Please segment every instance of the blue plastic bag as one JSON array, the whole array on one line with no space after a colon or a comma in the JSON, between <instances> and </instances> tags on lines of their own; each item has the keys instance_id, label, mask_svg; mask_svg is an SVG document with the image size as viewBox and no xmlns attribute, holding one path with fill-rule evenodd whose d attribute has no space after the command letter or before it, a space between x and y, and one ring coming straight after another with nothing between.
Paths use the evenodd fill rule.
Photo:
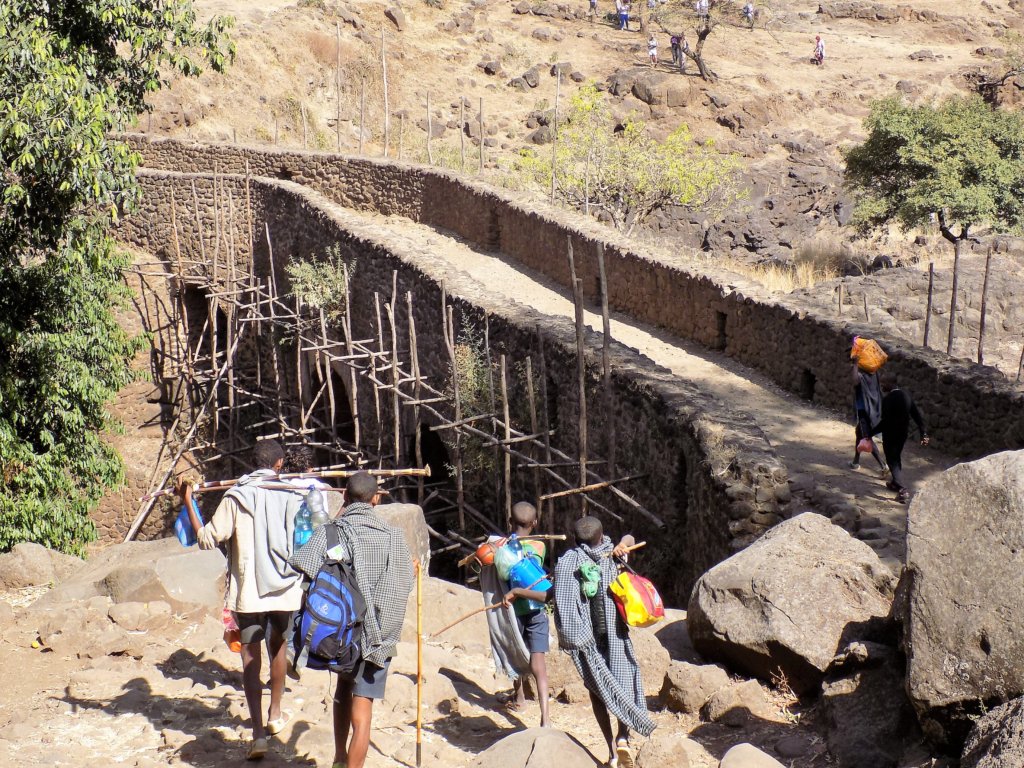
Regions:
<instances>
[{"instance_id":1,"label":"blue plastic bag","mask_svg":"<svg viewBox=\"0 0 1024 768\"><path fill-rule=\"evenodd\" d=\"M197 538L188 514L187 508L183 505L176 519L174 526L175 533L180 543L185 547L189 547L197 544ZM205 522L195 499L192 499L192 507L201 525Z\"/></svg>"}]
</instances>

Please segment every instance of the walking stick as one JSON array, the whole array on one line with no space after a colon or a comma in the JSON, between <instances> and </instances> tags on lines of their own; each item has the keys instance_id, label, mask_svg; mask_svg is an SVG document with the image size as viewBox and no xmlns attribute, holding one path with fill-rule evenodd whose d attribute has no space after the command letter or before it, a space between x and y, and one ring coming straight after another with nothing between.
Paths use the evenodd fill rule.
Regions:
<instances>
[{"instance_id":1,"label":"walking stick","mask_svg":"<svg viewBox=\"0 0 1024 768\"><path fill-rule=\"evenodd\" d=\"M642 541L624 549L626 553L628 553L646 546L647 542L646 541ZM606 552L601 555L603 557L611 557L613 552Z\"/></svg>"},{"instance_id":2,"label":"walking stick","mask_svg":"<svg viewBox=\"0 0 1024 768\"><path fill-rule=\"evenodd\" d=\"M420 768L421 764L422 711L422 643L423 639L422 622L422 570L420 561L416 559L415 563L417 618L417 693L416 716L416 768Z\"/></svg>"},{"instance_id":3,"label":"walking stick","mask_svg":"<svg viewBox=\"0 0 1024 768\"><path fill-rule=\"evenodd\" d=\"M481 607L473 610L459 618L453 622L432 634L429 639L434 639L449 629L466 620L480 613L487 612L502 607L504 603L503 601L490 605ZM525 588L528 590L536 586L541 582L549 578L546 574Z\"/></svg>"}]
</instances>

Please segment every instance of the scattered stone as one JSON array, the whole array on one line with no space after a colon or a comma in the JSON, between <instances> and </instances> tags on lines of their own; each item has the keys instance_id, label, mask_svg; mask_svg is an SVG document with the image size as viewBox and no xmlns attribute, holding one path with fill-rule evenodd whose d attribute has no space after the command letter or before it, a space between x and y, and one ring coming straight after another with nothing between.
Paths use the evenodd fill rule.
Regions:
<instances>
[{"instance_id":1,"label":"scattered stone","mask_svg":"<svg viewBox=\"0 0 1024 768\"><path fill-rule=\"evenodd\" d=\"M505 737L480 754L471 765L477 768L594 768L596 764L588 751L574 739L562 732L549 728L531 728Z\"/></svg>"},{"instance_id":2,"label":"scattered stone","mask_svg":"<svg viewBox=\"0 0 1024 768\"><path fill-rule=\"evenodd\" d=\"M692 714L698 713L711 696L718 691L729 686L732 682L725 669L717 665L697 665L684 662L672 662L665 677L660 694L660 701L671 711Z\"/></svg>"},{"instance_id":3,"label":"scattered stone","mask_svg":"<svg viewBox=\"0 0 1024 768\"><path fill-rule=\"evenodd\" d=\"M546 28L535 28L531 34L534 39L544 42L550 41L552 36L551 32Z\"/></svg>"},{"instance_id":4,"label":"scattered stone","mask_svg":"<svg viewBox=\"0 0 1024 768\"><path fill-rule=\"evenodd\" d=\"M402 8L395 6L387 8L384 13L387 18L394 23L396 29L400 32L404 31L406 26L406 18Z\"/></svg>"},{"instance_id":5,"label":"scattered stone","mask_svg":"<svg viewBox=\"0 0 1024 768\"><path fill-rule=\"evenodd\" d=\"M989 712L976 723L968 736L961 761L961 768L1019 768L1024 765L1024 698L1019 698Z\"/></svg>"},{"instance_id":6,"label":"scattered stone","mask_svg":"<svg viewBox=\"0 0 1024 768\"><path fill-rule=\"evenodd\" d=\"M782 738L777 741L774 746L774 750L780 757L791 760L802 757L810 751L812 744L806 737L798 735L790 735Z\"/></svg>"},{"instance_id":7,"label":"scattered stone","mask_svg":"<svg viewBox=\"0 0 1024 768\"><path fill-rule=\"evenodd\" d=\"M1024 451L998 453L976 461L956 465L922 487L909 507L906 562L894 612L902 623L908 663L907 689L927 737L939 743L961 744L972 724L971 718L981 712L981 702L1001 702L1024 695L1024 600Z\"/></svg>"},{"instance_id":8,"label":"scattered stone","mask_svg":"<svg viewBox=\"0 0 1024 768\"><path fill-rule=\"evenodd\" d=\"M514 89L525 92L529 89L529 86L525 79L521 77L517 77L512 79L508 82L508 86Z\"/></svg>"},{"instance_id":9,"label":"scattered stone","mask_svg":"<svg viewBox=\"0 0 1024 768\"><path fill-rule=\"evenodd\" d=\"M720 722L731 727L743 727L749 724L752 718L769 719L773 717L774 713L760 684L754 680L749 680L742 683L723 688L711 694L700 713L703 719L710 722Z\"/></svg>"},{"instance_id":10,"label":"scattered stone","mask_svg":"<svg viewBox=\"0 0 1024 768\"><path fill-rule=\"evenodd\" d=\"M554 77L560 73L563 78L568 77L574 70L573 65L569 62L560 62L552 65L549 71L551 76Z\"/></svg>"},{"instance_id":11,"label":"scattered stone","mask_svg":"<svg viewBox=\"0 0 1024 768\"><path fill-rule=\"evenodd\" d=\"M657 729L654 733L641 747L635 758L636 768L690 768L691 763L688 756L689 752L700 748L695 742L683 734L662 729Z\"/></svg>"},{"instance_id":12,"label":"scattered stone","mask_svg":"<svg viewBox=\"0 0 1024 768\"><path fill-rule=\"evenodd\" d=\"M549 143L553 140L553 130L548 126L541 126L532 132L527 136L527 140L534 144L541 145Z\"/></svg>"},{"instance_id":13,"label":"scattered stone","mask_svg":"<svg viewBox=\"0 0 1024 768\"><path fill-rule=\"evenodd\" d=\"M578 83L582 83L586 81L586 76L581 72L575 69L570 75L570 79L574 82Z\"/></svg>"},{"instance_id":14,"label":"scattered stone","mask_svg":"<svg viewBox=\"0 0 1024 768\"><path fill-rule=\"evenodd\" d=\"M666 75L654 72L650 72L645 75L638 77L632 87L632 94L641 101L649 105L665 105L667 98Z\"/></svg>"},{"instance_id":15,"label":"scattered stone","mask_svg":"<svg viewBox=\"0 0 1024 768\"><path fill-rule=\"evenodd\" d=\"M708 658L765 679L783 673L794 691L802 693L817 689L839 647L857 639L877 639L889 630L889 615L895 578L872 550L818 514L805 513L773 527L755 543L704 573L693 589L688 612L688 626L695 649Z\"/></svg>"},{"instance_id":16,"label":"scattered stone","mask_svg":"<svg viewBox=\"0 0 1024 768\"><path fill-rule=\"evenodd\" d=\"M749 743L741 743L730 748L723 757L719 765L720 768L785 768L784 765Z\"/></svg>"},{"instance_id":17,"label":"scattered stone","mask_svg":"<svg viewBox=\"0 0 1024 768\"><path fill-rule=\"evenodd\" d=\"M933 61L937 58L934 53L927 49L923 49L914 52L908 55L908 59L915 61Z\"/></svg>"},{"instance_id":18,"label":"scattered stone","mask_svg":"<svg viewBox=\"0 0 1024 768\"><path fill-rule=\"evenodd\" d=\"M0 555L0 588L9 589L19 589L32 586L43 586L58 582L70 573L86 564L83 560L54 551L35 543L23 542L18 544L9 552Z\"/></svg>"},{"instance_id":19,"label":"scattered stone","mask_svg":"<svg viewBox=\"0 0 1024 768\"><path fill-rule=\"evenodd\" d=\"M172 615L171 606L162 600L149 603L133 602L117 603L110 606L108 613L111 620L123 629L129 631L147 631L161 628L170 621Z\"/></svg>"},{"instance_id":20,"label":"scattered stone","mask_svg":"<svg viewBox=\"0 0 1024 768\"><path fill-rule=\"evenodd\" d=\"M522 75L522 79L526 81L530 88L534 88L538 87L540 80L540 71L538 66L535 66L525 71Z\"/></svg>"}]
</instances>

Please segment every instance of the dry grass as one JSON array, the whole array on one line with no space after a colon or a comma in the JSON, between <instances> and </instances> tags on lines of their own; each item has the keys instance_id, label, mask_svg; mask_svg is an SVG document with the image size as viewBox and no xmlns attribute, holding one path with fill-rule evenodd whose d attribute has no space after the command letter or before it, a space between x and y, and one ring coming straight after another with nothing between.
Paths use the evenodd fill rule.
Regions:
<instances>
[{"instance_id":1,"label":"dry grass","mask_svg":"<svg viewBox=\"0 0 1024 768\"><path fill-rule=\"evenodd\" d=\"M790 265L785 265L773 263L753 265L740 261L727 260L725 266L732 271L746 276L757 282L773 293L789 293L795 290L812 287L818 283L839 278L839 271L829 266L816 264L812 262L800 262Z\"/></svg>"},{"instance_id":2,"label":"dry grass","mask_svg":"<svg viewBox=\"0 0 1024 768\"><path fill-rule=\"evenodd\" d=\"M338 42L336 36L316 31L308 31L305 36L309 52L321 66L333 68L336 66L338 53Z\"/></svg>"}]
</instances>

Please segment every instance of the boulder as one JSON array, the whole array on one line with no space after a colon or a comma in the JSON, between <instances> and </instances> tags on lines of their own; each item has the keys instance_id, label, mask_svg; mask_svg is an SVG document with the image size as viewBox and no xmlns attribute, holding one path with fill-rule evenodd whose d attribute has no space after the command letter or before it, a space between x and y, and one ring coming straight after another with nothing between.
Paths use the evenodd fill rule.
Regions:
<instances>
[{"instance_id":1,"label":"boulder","mask_svg":"<svg viewBox=\"0 0 1024 768\"><path fill-rule=\"evenodd\" d=\"M412 504L384 504L376 506L375 511L379 516L390 524L402 530L405 536L406 543L413 559L417 559L421 562L424 573L428 571L430 560L430 543L429 534L422 509L418 505Z\"/></svg>"},{"instance_id":2,"label":"boulder","mask_svg":"<svg viewBox=\"0 0 1024 768\"><path fill-rule=\"evenodd\" d=\"M546 125L540 127L528 134L527 139L531 144L542 145L549 143L553 140L554 134L552 128Z\"/></svg>"},{"instance_id":3,"label":"boulder","mask_svg":"<svg viewBox=\"0 0 1024 768\"><path fill-rule=\"evenodd\" d=\"M720 722L731 727L744 727L750 724L752 719L771 720L775 714L760 684L754 680L748 681L720 689L711 694L701 710L702 718L710 722Z\"/></svg>"},{"instance_id":4,"label":"boulder","mask_svg":"<svg viewBox=\"0 0 1024 768\"><path fill-rule=\"evenodd\" d=\"M651 737L643 743L635 758L636 768L690 768L691 763L688 756L689 752L700 750L700 746L684 734L666 729L657 729Z\"/></svg>"},{"instance_id":5,"label":"boulder","mask_svg":"<svg viewBox=\"0 0 1024 768\"><path fill-rule=\"evenodd\" d=\"M525 79L521 77L517 77L512 79L508 82L508 86L514 89L526 92L529 88L529 87Z\"/></svg>"},{"instance_id":6,"label":"boulder","mask_svg":"<svg viewBox=\"0 0 1024 768\"><path fill-rule=\"evenodd\" d=\"M753 544L706 572L694 587L689 604L688 626L694 648L708 659L720 661L728 667L766 679L781 673L797 694L816 690L837 651L854 640L883 638L890 629L888 618L896 579L872 549L818 514L806 513L776 525Z\"/></svg>"},{"instance_id":7,"label":"boulder","mask_svg":"<svg viewBox=\"0 0 1024 768\"><path fill-rule=\"evenodd\" d=\"M171 606L162 600L149 603L133 602L115 603L108 608L108 615L110 620L123 629L129 631L147 631L160 628L168 623L172 616Z\"/></svg>"},{"instance_id":8,"label":"boulder","mask_svg":"<svg viewBox=\"0 0 1024 768\"><path fill-rule=\"evenodd\" d=\"M677 661L684 661L696 664L704 663L693 647L686 624L686 610L666 608L666 619L654 627L654 634L669 654L670 659Z\"/></svg>"},{"instance_id":9,"label":"boulder","mask_svg":"<svg viewBox=\"0 0 1024 768\"><path fill-rule=\"evenodd\" d=\"M989 712L976 723L968 736L961 761L961 768L1019 768L1024 765L1024 698L1018 698Z\"/></svg>"},{"instance_id":10,"label":"boulder","mask_svg":"<svg viewBox=\"0 0 1024 768\"><path fill-rule=\"evenodd\" d=\"M894 610L902 626L907 660L907 690L927 736L938 743L961 745L971 726L971 718L982 712L982 702L989 706L1024 695L1024 600L1020 599L1024 591L1024 451L1000 453L953 467L926 484L917 494L909 507L906 563Z\"/></svg>"},{"instance_id":11,"label":"boulder","mask_svg":"<svg viewBox=\"0 0 1024 768\"><path fill-rule=\"evenodd\" d=\"M422 582L423 626L424 635L428 636L473 610L483 606L483 600L480 592L463 586L432 577L425 577ZM489 646L489 637L486 618L482 613L460 623L440 636L437 641L454 646L471 642ZM416 597L413 589L406 609L401 640L409 642L416 642Z\"/></svg>"},{"instance_id":12,"label":"boulder","mask_svg":"<svg viewBox=\"0 0 1024 768\"><path fill-rule=\"evenodd\" d=\"M698 665L685 662L672 662L664 679L664 683L661 689L660 700L670 711L692 714L698 713L711 696L718 691L731 685L731 680L725 669L717 665Z\"/></svg>"},{"instance_id":13,"label":"boulder","mask_svg":"<svg viewBox=\"0 0 1024 768\"><path fill-rule=\"evenodd\" d=\"M864 662L872 666L856 670L845 676L828 680L823 685L823 704L828 731L827 740L830 753L845 768L895 768L898 764L907 738L915 733L914 715L904 688L902 670L897 663L896 655L894 651L880 660L867 655Z\"/></svg>"},{"instance_id":14,"label":"boulder","mask_svg":"<svg viewBox=\"0 0 1024 768\"><path fill-rule=\"evenodd\" d=\"M514 733L500 740L479 755L471 765L475 768L595 768L597 764L590 752L575 739L562 732L549 728L532 728Z\"/></svg>"},{"instance_id":15,"label":"boulder","mask_svg":"<svg viewBox=\"0 0 1024 768\"><path fill-rule=\"evenodd\" d=\"M40 599L40 605L57 605L99 596L111 598L115 602L166 602L174 612L186 612L197 609L205 609L216 613L223 605L226 564L224 556L217 550L200 550L195 547L185 549L174 537L155 541L115 544L95 553L87 564Z\"/></svg>"},{"instance_id":16,"label":"boulder","mask_svg":"<svg viewBox=\"0 0 1024 768\"><path fill-rule=\"evenodd\" d=\"M639 629L635 628L630 630L630 637L632 641L635 656L640 667L645 694L649 697L657 697L661 689L671 662L668 652L661 644L651 629Z\"/></svg>"},{"instance_id":17,"label":"boulder","mask_svg":"<svg viewBox=\"0 0 1024 768\"><path fill-rule=\"evenodd\" d=\"M17 589L33 586L42 586L58 582L70 573L84 565L84 560L54 551L35 543L23 542L18 544L9 552L0 555L0 588L9 589Z\"/></svg>"},{"instance_id":18,"label":"boulder","mask_svg":"<svg viewBox=\"0 0 1024 768\"><path fill-rule=\"evenodd\" d=\"M387 18L394 24L397 30L401 32L405 30L406 24L406 17L401 7L393 6L387 8L384 13Z\"/></svg>"},{"instance_id":19,"label":"boulder","mask_svg":"<svg viewBox=\"0 0 1024 768\"><path fill-rule=\"evenodd\" d=\"M719 768L785 768L784 765L767 754L748 743L741 743L730 748L725 754L719 764Z\"/></svg>"},{"instance_id":20,"label":"boulder","mask_svg":"<svg viewBox=\"0 0 1024 768\"><path fill-rule=\"evenodd\" d=\"M537 65L527 70L522 74L522 78L530 88L534 88L538 87L540 80L540 67Z\"/></svg>"},{"instance_id":21,"label":"boulder","mask_svg":"<svg viewBox=\"0 0 1024 768\"><path fill-rule=\"evenodd\" d=\"M663 74L654 72L648 72L637 77L631 89L634 96L648 105L665 105L667 98L667 76Z\"/></svg>"}]
</instances>

